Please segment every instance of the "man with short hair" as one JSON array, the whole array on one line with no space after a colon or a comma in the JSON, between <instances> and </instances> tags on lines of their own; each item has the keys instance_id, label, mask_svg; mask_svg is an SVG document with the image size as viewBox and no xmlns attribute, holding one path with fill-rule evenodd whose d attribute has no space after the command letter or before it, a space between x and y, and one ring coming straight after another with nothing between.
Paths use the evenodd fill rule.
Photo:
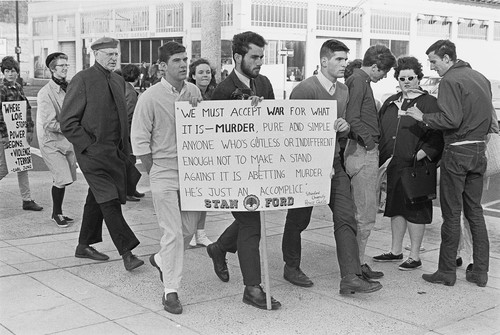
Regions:
<instances>
[{"instance_id":1,"label":"man with short hair","mask_svg":"<svg viewBox=\"0 0 500 335\"><path fill-rule=\"evenodd\" d=\"M395 58L389 49L382 45L376 45L366 49L361 68L353 70L353 74L345 82L349 89L349 100L346 112L346 119L352 129L344 152L346 173L351 177L351 186L356 210L357 232L357 238L359 249L359 254L363 275L369 279L381 278L384 274L379 271L374 271L363 261L368 238L375 224L378 207L377 202L377 178L379 166L379 158L378 145L380 133L378 123L378 112L370 83L386 78L387 74L396 63Z\"/></svg>"},{"instance_id":2,"label":"man with short hair","mask_svg":"<svg viewBox=\"0 0 500 335\"><path fill-rule=\"evenodd\" d=\"M158 49L159 59L159 67L165 72L159 83L151 87L139 97L133 117L131 135L133 151L136 156L140 158L149 175L154 207L162 233L159 252L150 256L150 262L159 271L164 287L162 302L165 310L174 314L181 314L183 309L178 296L178 291L182 276L184 251L187 247L196 230L197 224L202 212L181 211L179 193L179 180L175 118L175 101L190 101L194 106L202 99L200 91L196 85L186 82L188 70L188 60L186 50L184 46L174 41L166 43Z\"/></svg>"},{"instance_id":3,"label":"man with short hair","mask_svg":"<svg viewBox=\"0 0 500 335\"><path fill-rule=\"evenodd\" d=\"M243 302L258 308L266 309L266 295L261 286L261 273L259 246L261 231L260 212L232 212L235 220L222 234L217 241L207 246L207 252L213 261L215 273L224 283L230 279L225 257L227 252L234 253L238 250L238 257L245 287L243 297ZM232 45L233 58L235 62L235 67L225 80L218 85L212 96L213 100L251 99L254 106L263 99L274 99L274 94L272 86L268 78L259 74L263 62L264 48L267 43L263 37L255 32L247 31L233 36ZM272 310L279 309L281 305L278 301L271 297Z\"/></svg>"},{"instance_id":4,"label":"man with short hair","mask_svg":"<svg viewBox=\"0 0 500 335\"><path fill-rule=\"evenodd\" d=\"M340 146L336 142L331 183L331 190L329 206L333 214L334 232L337 250L337 256L341 274L340 294L360 292L365 293L373 292L381 289L382 285L378 282L366 280L362 275L359 253L356 237L356 221L354 215L354 203L352 199L349 179L342 167L339 152ZM320 68L318 74L308 78L295 87L290 95L290 99L335 100L337 104L337 119L333 125L339 136L347 136L349 129L349 124L343 119L349 96L347 86L337 81L338 78L343 78L349 49L345 44L340 41L332 39L324 42L320 50ZM284 278L296 286L309 287L314 283L300 270L301 252L301 233L309 224L313 207L301 208L289 209L287 213L282 243L283 258L285 262L284 273Z\"/></svg>"},{"instance_id":5,"label":"man with short hair","mask_svg":"<svg viewBox=\"0 0 500 335\"><path fill-rule=\"evenodd\" d=\"M486 286L488 280L489 260L489 241L481 203L483 184L483 176L486 169L485 140L491 125L494 109L492 102L491 83L480 73L472 69L468 63L457 59L455 44L448 40L438 40L426 50L430 64L431 70L435 70L441 77L437 102L442 113L423 114L417 106L409 109L407 113L418 121L423 121L429 128L443 130L445 147L441 161L440 202L443 219L438 269L434 274L422 274L423 279L429 282L453 286L456 281L456 259L460 236L460 218L462 210L469 223L472 236L473 252L473 264L467 268L465 279L482 287Z\"/></svg>"},{"instance_id":6,"label":"man with short hair","mask_svg":"<svg viewBox=\"0 0 500 335\"><path fill-rule=\"evenodd\" d=\"M126 270L131 271L145 263L130 252L139 245L139 241L123 217L121 205L126 202L127 188L135 187L140 177L140 173L128 159L130 149L125 92L126 83L122 77L114 72L118 58L118 40L106 36L97 40L91 45L96 61L93 66L76 74L70 82L62 108L60 124L63 134L73 144L79 166L89 185L81 226L78 245L75 252L76 257L102 261L109 260L108 256L95 250L91 245L102 241L102 223L104 219L114 244L122 257Z\"/></svg>"},{"instance_id":7,"label":"man with short hair","mask_svg":"<svg viewBox=\"0 0 500 335\"><path fill-rule=\"evenodd\" d=\"M20 69L19 64L12 56L7 56L2 59L1 70L4 76L0 89L0 108L2 102L17 101L26 101L26 138L29 145L33 138L33 128L34 124L32 120L31 111L31 107L28 100L25 95L22 87L17 81ZM30 189L28 171L17 172L18 183L23 203L22 206L23 210L41 211L44 208L40 206L31 198L31 193ZM8 143L9 139L5 122L4 121L3 114L0 110L0 181L8 174L8 170L5 157L5 147Z\"/></svg>"}]
</instances>

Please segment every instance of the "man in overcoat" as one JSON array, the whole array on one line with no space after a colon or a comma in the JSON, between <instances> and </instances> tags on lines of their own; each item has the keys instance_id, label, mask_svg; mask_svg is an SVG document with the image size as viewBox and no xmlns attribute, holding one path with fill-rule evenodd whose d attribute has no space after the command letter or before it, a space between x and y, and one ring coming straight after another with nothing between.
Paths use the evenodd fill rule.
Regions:
<instances>
[{"instance_id":1,"label":"man in overcoat","mask_svg":"<svg viewBox=\"0 0 500 335\"><path fill-rule=\"evenodd\" d=\"M103 36L91 45L96 61L92 67L76 74L69 84L61 115L61 130L74 147L78 163L89 185L89 189L84 209L78 245L75 253L76 257L103 261L109 259L108 256L95 250L91 245L102 241L102 223L104 219L116 248L123 259L126 270L131 271L144 263L130 252L140 243L123 217L121 207L126 201L127 188L136 186L141 174L128 159L130 149L125 89L127 84L121 76L113 72L118 58L118 40Z\"/></svg>"}]
</instances>

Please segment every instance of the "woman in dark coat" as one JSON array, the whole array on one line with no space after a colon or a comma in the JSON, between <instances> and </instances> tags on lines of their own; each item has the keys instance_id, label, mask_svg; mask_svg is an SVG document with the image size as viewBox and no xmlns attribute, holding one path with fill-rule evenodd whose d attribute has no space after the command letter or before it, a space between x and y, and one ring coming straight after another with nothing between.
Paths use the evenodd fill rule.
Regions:
<instances>
[{"instance_id":1,"label":"woman in dark coat","mask_svg":"<svg viewBox=\"0 0 500 335\"><path fill-rule=\"evenodd\" d=\"M401 170L405 167L412 166L416 155L417 165L424 164L424 160L435 162L439 160L444 144L441 132L428 128L425 124L405 115L405 111L416 105L424 113L435 113L439 112L436 98L419 88L419 81L423 77L422 66L415 57L400 57L395 70L395 77L398 81L401 91L387 99L380 110L379 116L381 132L381 137L379 145L381 165L390 159L387 169L387 197L384 215L391 218L392 240L391 251L374 257L374 262L399 261L403 260L402 247L403 239L408 226L411 243L411 249L409 257L399 266L399 270L411 270L421 267L421 262L419 254L426 224L432 223L432 200L417 204L411 204L406 201L401 181Z\"/></svg>"}]
</instances>

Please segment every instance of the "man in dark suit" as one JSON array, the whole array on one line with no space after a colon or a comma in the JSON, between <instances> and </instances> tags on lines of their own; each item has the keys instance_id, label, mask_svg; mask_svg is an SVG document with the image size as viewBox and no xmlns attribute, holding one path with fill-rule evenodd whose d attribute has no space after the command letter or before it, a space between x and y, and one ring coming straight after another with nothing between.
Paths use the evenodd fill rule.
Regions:
<instances>
[{"instance_id":1,"label":"man in dark suit","mask_svg":"<svg viewBox=\"0 0 500 335\"><path fill-rule=\"evenodd\" d=\"M226 252L237 252L245 286L243 302L258 308L266 309L266 295L261 286L261 275L259 245L261 229L259 212L232 212L235 220L223 233L218 240L207 247L207 251L214 264L214 269L218 277L226 283L229 279L229 275L225 258ZM252 99L252 106L265 99L275 99L272 86L268 78L259 74L264 54L264 48L267 43L262 36L250 31L234 35L232 42L233 57L235 64L235 68L224 81L219 84L212 95L212 100ZM271 297L273 311L282 305Z\"/></svg>"},{"instance_id":2,"label":"man in dark suit","mask_svg":"<svg viewBox=\"0 0 500 335\"><path fill-rule=\"evenodd\" d=\"M68 87L61 114L61 129L66 138L73 144L78 163L89 185L89 189L84 209L78 245L75 253L76 257L103 261L110 258L106 255L99 252L89 245L102 241L102 222L104 218L112 239L123 260L126 270L131 271L144 263L130 252L140 243L123 217L120 205L126 202L127 187L135 187L141 175L127 157L130 151L125 90L127 84L121 76L113 72L118 58L118 40L103 36L91 45L96 61L95 65L75 75Z\"/></svg>"}]
</instances>

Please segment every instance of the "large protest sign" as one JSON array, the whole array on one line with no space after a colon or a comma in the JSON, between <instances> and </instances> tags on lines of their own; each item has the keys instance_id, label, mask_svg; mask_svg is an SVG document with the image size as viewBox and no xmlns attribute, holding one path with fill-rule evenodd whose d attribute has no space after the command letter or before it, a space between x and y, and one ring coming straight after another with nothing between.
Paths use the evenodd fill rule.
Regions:
<instances>
[{"instance_id":1,"label":"large protest sign","mask_svg":"<svg viewBox=\"0 0 500 335\"><path fill-rule=\"evenodd\" d=\"M19 172L32 169L33 168L30 148L26 138L27 133L26 120L26 112L27 106L26 101L14 101L10 102L2 102L2 111L8 134L8 142L5 148L5 156L8 170L10 173L15 172Z\"/></svg>"},{"instance_id":2,"label":"large protest sign","mask_svg":"<svg viewBox=\"0 0 500 335\"><path fill-rule=\"evenodd\" d=\"M204 101L193 107L187 102L176 102L176 124L181 204L183 210L212 210L243 211L285 209L328 204L330 192L330 173L332 169L336 134L333 123L337 117L337 101L299 100L265 100L253 108L249 100L227 100L225 101Z\"/></svg>"}]
</instances>

